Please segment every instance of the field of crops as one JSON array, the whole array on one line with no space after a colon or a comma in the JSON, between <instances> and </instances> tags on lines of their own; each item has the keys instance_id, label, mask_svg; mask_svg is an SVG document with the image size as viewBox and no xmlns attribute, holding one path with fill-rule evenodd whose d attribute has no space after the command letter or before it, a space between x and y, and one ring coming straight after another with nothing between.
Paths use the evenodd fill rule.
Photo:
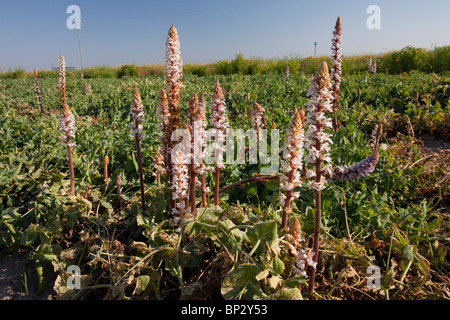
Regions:
<instances>
[{"instance_id":1,"label":"field of crops","mask_svg":"<svg viewBox=\"0 0 450 320\"><path fill-rule=\"evenodd\" d=\"M81 80L77 77L66 78L66 101L75 118L76 130L72 151L75 189L72 193L66 145L60 139L59 119L61 111L60 89L56 78L39 79L42 107L35 93L33 79L0 79L0 255L25 253L34 263L40 293L48 289L48 278L53 277L54 296L64 299L275 299L376 299L450 299L449 261L450 197L450 78L441 75L412 72L399 75L361 73L342 77L339 109L336 114L340 129L331 134L330 156L333 166L353 166L372 155L371 138L374 126L382 128L377 151L379 157L374 171L355 181L329 180L321 194L320 242L313 293L309 288L308 277L296 271L299 248L312 247L315 225L315 194L304 175L295 190L299 193L291 202L287 228L282 228L284 211L280 198L282 165L274 178L258 179L265 164L226 164L220 172L219 206L214 204L215 173L206 170L207 206L202 206L200 189L196 189L197 215L187 214L178 226L174 221L169 177L163 172L158 186L154 164L161 133L158 104L165 81L164 75ZM283 72L268 72L261 75L184 75L180 98L181 127L186 121L192 93L205 94L208 124L212 112L209 107L217 78L222 89L230 128L246 130L252 128L254 101L263 107L266 127L279 129L281 151L295 110L307 107L311 75L292 71L287 85ZM141 152L145 211L143 207L138 160L134 135L130 136L130 107L136 87L144 104L140 148ZM72 289L66 285L72 275L66 271L75 264L81 270L81 289ZM293 240L295 221L300 223ZM375 288L368 285L372 280L379 284Z\"/></svg>"}]
</instances>

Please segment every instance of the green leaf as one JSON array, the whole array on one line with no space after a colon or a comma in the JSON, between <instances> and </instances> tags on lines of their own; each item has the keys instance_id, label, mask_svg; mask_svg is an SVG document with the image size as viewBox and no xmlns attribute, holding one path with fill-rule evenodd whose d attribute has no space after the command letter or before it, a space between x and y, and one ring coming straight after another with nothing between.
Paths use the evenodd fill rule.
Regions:
<instances>
[{"instance_id":1,"label":"green leaf","mask_svg":"<svg viewBox=\"0 0 450 320\"><path fill-rule=\"evenodd\" d=\"M146 275L142 275L138 277L136 282L136 286L133 292L133 295L138 295L144 291L146 291L145 290L150 282L150 276Z\"/></svg>"},{"instance_id":2,"label":"green leaf","mask_svg":"<svg viewBox=\"0 0 450 320\"><path fill-rule=\"evenodd\" d=\"M301 283L302 283L306 284L307 282L306 277L300 276L301 275L296 275L286 280L285 281L284 283L285 287L291 288L295 288L296 287Z\"/></svg>"},{"instance_id":3,"label":"green leaf","mask_svg":"<svg viewBox=\"0 0 450 320\"><path fill-rule=\"evenodd\" d=\"M285 269L285 265L284 264L278 256L276 256L273 261L272 264L273 271L274 271L276 275L278 275L282 274Z\"/></svg>"},{"instance_id":4,"label":"green leaf","mask_svg":"<svg viewBox=\"0 0 450 320\"><path fill-rule=\"evenodd\" d=\"M256 278L260 274L261 270L260 268L252 264L241 264L234 270L227 275L223 281L221 289L221 293L225 300L240 299L251 300L264 295Z\"/></svg>"},{"instance_id":5,"label":"green leaf","mask_svg":"<svg viewBox=\"0 0 450 320\"><path fill-rule=\"evenodd\" d=\"M276 221L267 221L265 222L261 222L254 225L254 230L259 239L267 241L269 244L273 244L277 239L278 238Z\"/></svg>"}]
</instances>

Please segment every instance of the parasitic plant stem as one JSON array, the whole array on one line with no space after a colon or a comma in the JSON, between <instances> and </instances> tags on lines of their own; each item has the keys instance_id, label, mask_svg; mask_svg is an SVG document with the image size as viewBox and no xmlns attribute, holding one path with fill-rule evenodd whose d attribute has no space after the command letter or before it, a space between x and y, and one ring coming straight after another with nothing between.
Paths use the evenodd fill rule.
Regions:
<instances>
[{"instance_id":1,"label":"parasitic plant stem","mask_svg":"<svg viewBox=\"0 0 450 320\"><path fill-rule=\"evenodd\" d=\"M129 114L131 115L133 121L130 125L131 129L131 136L134 137L136 146L139 176L140 184L141 196L142 210L144 211L146 210L145 201L144 184L143 173L142 158L141 151L140 142L142 138L142 124L141 124L144 119L144 107L142 103L140 95L137 88L134 91L133 98L132 102L130 106L130 110Z\"/></svg>"}]
</instances>

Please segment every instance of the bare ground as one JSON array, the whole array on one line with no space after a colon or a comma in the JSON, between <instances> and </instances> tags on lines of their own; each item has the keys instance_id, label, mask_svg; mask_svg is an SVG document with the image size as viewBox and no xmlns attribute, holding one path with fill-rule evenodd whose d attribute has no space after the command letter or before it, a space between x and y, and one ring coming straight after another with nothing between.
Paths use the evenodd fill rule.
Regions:
<instances>
[{"instance_id":1,"label":"bare ground","mask_svg":"<svg viewBox=\"0 0 450 320\"><path fill-rule=\"evenodd\" d=\"M25 252L21 252L13 255L5 255L0 258L0 300L52 300L55 294L53 290L53 284L56 277L48 268L44 267L44 275L46 283L45 289L42 294L38 294L38 279L35 267L35 262L29 258L29 254Z\"/></svg>"}]
</instances>

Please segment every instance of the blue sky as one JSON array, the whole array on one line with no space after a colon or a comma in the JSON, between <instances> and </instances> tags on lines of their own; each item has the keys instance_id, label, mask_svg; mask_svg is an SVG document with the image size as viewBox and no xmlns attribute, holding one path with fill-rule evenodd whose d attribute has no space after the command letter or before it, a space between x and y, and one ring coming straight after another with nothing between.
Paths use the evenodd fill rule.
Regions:
<instances>
[{"instance_id":1,"label":"blue sky","mask_svg":"<svg viewBox=\"0 0 450 320\"><path fill-rule=\"evenodd\" d=\"M81 67L76 30L67 30L66 21L69 16L65 10L70 4L78 5L81 10L81 26L80 35L85 67L104 65L119 66L126 63L151 64L164 63L164 43L170 26L174 23L179 33L183 63L201 63L233 58L236 53L241 53L246 57L277 58L293 56L311 56L314 52L314 41L318 42L317 55L329 55L332 33L337 17L341 15L343 28L343 55L374 54L411 45L428 49L434 46L450 45L450 0L390 0L324 0L320 1L300 0L174 0L170 1L140 0L117 1L97 0L43 0L39 1L23 0L0 0L0 71L6 71L19 67L31 70L35 67L39 70L57 66L60 53L64 54L68 66ZM365 26L369 15L365 12L369 5L378 5L381 10L381 30L370 30Z\"/></svg>"}]
</instances>

